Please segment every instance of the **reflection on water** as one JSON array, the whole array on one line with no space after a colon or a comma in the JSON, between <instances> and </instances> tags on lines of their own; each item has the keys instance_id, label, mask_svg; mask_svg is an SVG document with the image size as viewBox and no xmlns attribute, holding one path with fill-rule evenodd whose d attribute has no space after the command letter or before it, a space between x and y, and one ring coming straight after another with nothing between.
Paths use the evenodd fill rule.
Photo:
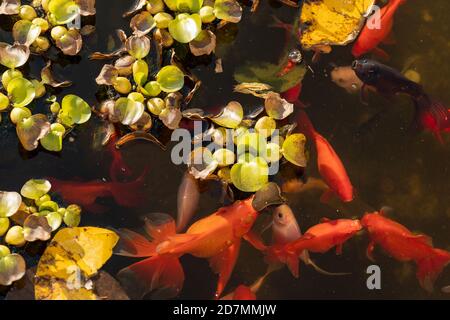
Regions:
<instances>
[{"instance_id":1,"label":"reflection on water","mask_svg":"<svg viewBox=\"0 0 450 320\"><path fill-rule=\"evenodd\" d=\"M366 210L389 206L393 208L392 217L412 229L431 235L437 247L450 249L450 205L448 182L450 178L450 138L446 137L447 145L440 145L432 135L410 130L413 107L408 98L398 98L391 102L375 96L370 97L368 106L361 104L358 95L352 96L333 84L329 77L329 62L347 66L352 60L349 48L337 48L330 55L322 57L319 63L312 66L314 73L309 72L304 81L301 100L311 105L307 111L318 130L330 141L344 162L358 194L357 202L348 206L327 206L319 202L320 192L312 190L301 194L290 194L288 198L303 229L318 222L321 217L359 216ZM312 257L326 270L352 272L352 276L338 277L325 277L302 265L299 280L294 280L286 267L271 275L258 293L260 298L296 299L301 298L448 298L448 294L440 293L439 288L450 283L450 270L445 270L436 285L435 294L429 295L420 288L414 274L415 266L394 261L377 251L376 255L382 274L382 290L369 291L366 286L366 267L371 264L364 255L368 237L362 235L345 244L343 255L337 256L332 252ZM273 14L285 22L293 22L298 14L294 9L277 5L270 1L262 1L258 12L252 16L247 7L242 24L226 27L218 37L217 55L223 59L224 73L214 74L214 61L201 59L199 64L192 65L192 70L204 83L192 102L192 107L201 107L213 110L233 99L237 99L248 108L254 107L257 99L232 93L234 68L250 60L277 63L284 51L285 39L283 31L270 26ZM446 0L425 1L411 0L399 10L394 28L396 43L386 48L391 57L389 64L400 70L413 69L420 74L425 88L433 95L450 104L448 77L450 69L447 52L450 48L448 13L450 3ZM62 179L80 178L89 180L107 177L110 157L107 151L92 148L92 142L98 121L94 120L78 128L72 135L73 141L67 140L61 154L52 154L43 151L27 154L19 149L14 127L3 118L0 128L2 134L0 164L1 190L17 190L28 178L53 176ZM109 227L138 226L138 216L152 211L176 214L176 191L184 170L170 162L170 153L161 151L157 146L138 141L122 149L125 160L135 172L140 172L149 164L150 170L145 186L146 202L144 206L134 209L124 209L111 202L104 202L112 209L103 215L83 214L83 224ZM128 29L127 20L120 17L132 1L115 1L97 0L96 32L89 38L80 56L66 60L56 57L55 71L74 82L74 86L57 91L61 96L70 93L78 94L91 104L95 104L97 87L94 80L104 62L88 61L87 55L93 51L105 51L119 45L113 36L116 28ZM183 256L186 275L185 286L180 298L210 298L216 281L206 261ZM250 284L266 270L260 254L245 244L228 288L232 288L242 283ZM219 205L216 192L202 193L198 217L213 212ZM113 274L131 261L127 258L113 257L105 268ZM37 76L44 63L40 57L33 57L28 72ZM1 30L0 41L10 41L9 34ZM307 173L311 177L318 176L312 164ZM38 103L33 108L37 110L45 106ZM377 114L373 121L366 120ZM31 255L29 262L35 261Z\"/></svg>"}]
</instances>

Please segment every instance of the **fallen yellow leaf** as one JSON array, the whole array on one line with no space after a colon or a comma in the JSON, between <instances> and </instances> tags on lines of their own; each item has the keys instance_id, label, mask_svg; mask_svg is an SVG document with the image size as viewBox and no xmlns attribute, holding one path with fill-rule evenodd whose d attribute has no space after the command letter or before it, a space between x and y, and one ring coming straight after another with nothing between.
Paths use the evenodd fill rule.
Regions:
<instances>
[{"instance_id":1,"label":"fallen yellow leaf","mask_svg":"<svg viewBox=\"0 0 450 320\"><path fill-rule=\"evenodd\" d=\"M112 255L112 250L116 244L119 238L115 232L105 229L93 227L78 227L76 228L66 228L59 231L54 237L46 249L39 262L36 273L35 284L35 298L38 300L46 299L55 300L63 300L98 299L92 289L92 282L88 279L95 274Z\"/></svg>"},{"instance_id":2,"label":"fallen yellow leaf","mask_svg":"<svg viewBox=\"0 0 450 320\"><path fill-rule=\"evenodd\" d=\"M307 49L311 49L317 46L334 45L345 45L354 40L357 36L363 25L366 15L376 0L317 0L313 1L309 0L304 2L301 13L300 20L302 32L301 41L303 48Z\"/></svg>"}]
</instances>

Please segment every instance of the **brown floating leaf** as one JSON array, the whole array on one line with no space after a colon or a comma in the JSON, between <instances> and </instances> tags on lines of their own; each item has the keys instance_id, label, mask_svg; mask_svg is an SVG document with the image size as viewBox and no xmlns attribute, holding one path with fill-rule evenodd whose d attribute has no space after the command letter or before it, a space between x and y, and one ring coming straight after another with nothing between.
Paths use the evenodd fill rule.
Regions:
<instances>
[{"instance_id":1,"label":"brown floating leaf","mask_svg":"<svg viewBox=\"0 0 450 320\"><path fill-rule=\"evenodd\" d=\"M151 46L150 39L146 36L134 36L136 35L129 37L126 41L125 45L128 52L132 56L137 59L141 59L148 55Z\"/></svg>"},{"instance_id":2,"label":"brown floating leaf","mask_svg":"<svg viewBox=\"0 0 450 320\"><path fill-rule=\"evenodd\" d=\"M159 119L163 122L165 126L172 130L173 130L177 129L182 118L182 114L179 108L165 108L159 115Z\"/></svg>"},{"instance_id":3,"label":"brown floating leaf","mask_svg":"<svg viewBox=\"0 0 450 320\"><path fill-rule=\"evenodd\" d=\"M192 41L189 44L190 50L195 56L208 55L215 51L216 45L216 37L214 33L213 33L209 30L202 30L198 36Z\"/></svg>"},{"instance_id":4,"label":"brown floating leaf","mask_svg":"<svg viewBox=\"0 0 450 320\"><path fill-rule=\"evenodd\" d=\"M131 129L135 131L141 131L145 132L151 129L152 125L152 119L150 115L146 112L144 112L139 120L130 126Z\"/></svg>"},{"instance_id":5,"label":"brown floating leaf","mask_svg":"<svg viewBox=\"0 0 450 320\"><path fill-rule=\"evenodd\" d=\"M46 115L42 114L35 114L28 118L24 119L18 123L16 127L17 135L21 143L25 150L31 151L37 148L39 140L47 134L50 130L50 123Z\"/></svg>"},{"instance_id":6,"label":"brown floating leaf","mask_svg":"<svg viewBox=\"0 0 450 320\"><path fill-rule=\"evenodd\" d=\"M147 3L147 1L145 0L136 0L132 7L126 12L123 15L123 17L127 17L134 14L136 12L143 8Z\"/></svg>"},{"instance_id":7,"label":"brown floating leaf","mask_svg":"<svg viewBox=\"0 0 450 320\"><path fill-rule=\"evenodd\" d=\"M12 32L13 32L13 37L16 42L24 45L29 46L37 39L41 32L41 28L37 25L34 24L27 20L19 20L14 24Z\"/></svg>"},{"instance_id":8,"label":"brown floating leaf","mask_svg":"<svg viewBox=\"0 0 450 320\"><path fill-rule=\"evenodd\" d=\"M96 13L95 0L74 0L78 5L80 8L80 14L83 16L88 16L95 15Z\"/></svg>"},{"instance_id":9,"label":"brown floating leaf","mask_svg":"<svg viewBox=\"0 0 450 320\"><path fill-rule=\"evenodd\" d=\"M284 99L277 93L273 92L269 92L265 98L265 105L266 113L271 117L277 120L281 120L286 118L288 116L293 112L293 104L289 103Z\"/></svg>"},{"instance_id":10,"label":"brown floating leaf","mask_svg":"<svg viewBox=\"0 0 450 320\"><path fill-rule=\"evenodd\" d=\"M161 149L165 151L166 150L166 146L161 142L153 135L147 132L139 131L135 131L125 135L118 140L115 147L119 148L123 146L125 144L135 140L142 140L151 142L157 144Z\"/></svg>"},{"instance_id":11,"label":"brown floating leaf","mask_svg":"<svg viewBox=\"0 0 450 320\"><path fill-rule=\"evenodd\" d=\"M92 34L94 31L95 33L96 27L92 25L86 25L81 28L80 32L82 36L88 36Z\"/></svg>"},{"instance_id":12,"label":"brown floating leaf","mask_svg":"<svg viewBox=\"0 0 450 320\"><path fill-rule=\"evenodd\" d=\"M65 55L72 55L70 56L76 55L79 53L82 47L82 38L78 30L72 28L67 31L62 37L56 40L56 44L58 48L60 48Z\"/></svg>"},{"instance_id":13,"label":"brown floating leaf","mask_svg":"<svg viewBox=\"0 0 450 320\"><path fill-rule=\"evenodd\" d=\"M23 65L26 63L30 55L30 51L28 46L15 43L15 44L11 45L6 43L0 42L0 63L10 69L14 69Z\"/></svg>"},{"instance_id":14,"label":"brown floating leaf","mask_svg":"<svg viewBox=\"0 0 450 320\"><path fill-rule=\"evenodd\" d=\"M46 241L46 240L50 239L51 235L52 229L49 225L47 220L45 216L28 215L24 222L24 237L26 241L32 242L38 240Z\"/></svg>"},{"instance_id":15,"label":"brown floating leaf","mask_svg":"<svg viewBox=\"0 0 450 320\"><path fill-rule=\"evenodd\" d=\"M262 98L266 97L267 93L273 88L270 85L262 83L258 83L254 82L251 83L245 82L242 83L234 86L234 92L237 92L245 94L251 94L257 97L261 97Z\"/></svg>"},{"instance_id":16,"label":"brown floating leaf","mask_svg":"<svg viewBox=\"0 0 450 320\"><path fill-rule=\"evenodd\" d=\"M0 15L4 14L5 15L11 15L18 14L19 12L20 4L21 6L20 0L2 0L2 2L0 5Z\"/></svg>"},{"instance_id":17,"label":"brown floating leaf","mask_svg":"<svg viewBox=\"0 0 450 320\"><path fill-rule=\"evenodd\" d=\"M256 192L252 204L253 208L257 211L261 211L269 206L274 205L280 205L286 202L286 200L283 196L279 187L276 183L270 182L264 186Z\"/></svg>"},{"instance_id":18,"label":"brown floating leaf","mask_svg":"<svg viewBox=\"0 0 450 320\"><path fill-rule=\"evenodd\" d=\"M147 11L143 11L132 18L130 22L130 26L133 31L133 35L134 34L138 36L142 36L148 34L156 25L152 15Z\"/></svg>"},{"instance_id":19,"label":"brown floating leaf","mask_svg":"<svg viewBox=\"0 0 450 320\"><path fill-rule=\"evenodd\" d=\"M119 72L115 66L109 64L105 64L107 65L104 65L100 72L100 73L96 79L96 83L99 85L113 85L115 81L119 74Z\"/></svg>"},{"instance_id":20,"label":"brown floating leaf","mask_svg":"<svg viewBox=\"0 0 450 320\"><path fill-rule=\"evenodd\" d=\"M132 74L132 66L136 59L130 55L125 55L115 61L114 66L117 69L120 76L128 76Z\"/></svg>"},{"instance_id":21,"label":"brown floating leaf","mask_svg":"<svg viewBox=\"0 0 450 320\"><path fill-rule=\"evenodd\" d=\"M43 84L45 84L49 85L53 87L67 87L72 85L72 81L57 81L55 80L51 71L51 61L48 61L46 65L41 71L41 79Z\"/></svg>"}]
</instances>

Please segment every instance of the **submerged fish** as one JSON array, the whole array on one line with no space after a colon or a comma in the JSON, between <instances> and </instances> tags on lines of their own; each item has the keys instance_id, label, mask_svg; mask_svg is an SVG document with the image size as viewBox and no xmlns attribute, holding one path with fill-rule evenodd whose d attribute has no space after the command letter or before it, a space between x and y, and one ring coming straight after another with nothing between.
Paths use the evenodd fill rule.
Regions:
<instances>
[{"instance_id":1,"label":"submerged fish","mask_svg":"<svg viewBox=\"0 0 450 320\"><path fill-rule=\"evenodd\" d=\"M136 207L142 204L145 198L143 193L144 179L148 171L147 168L140 176L133 181L127 182L107 182L99 180L83 182L77 181L64 181L54 178L49 178L53 190L60 194L65 202L78 204L87 210L93 213L100 213L105 212L107 208L95 202L98 200L96 199L112 197L118 205L125 207Z\"/></svg>"},{"instance_id":2,"label":"submerged fish","mask_svg":"<svg viewBox=\"0 0 450 320\"><path fill-rule=\"evenodd\" d=\"M418 235L413 233L402 225L394 221L383 216L383 212L366 213L361 220L362 225L367 229L371 241L367 249L367 255L373 261L373 252L375 245L379 245L387 253L392 257L400 261L414 261L417 266L417 271L416 275L422 288L428 291L432 291L434 282L442 271L445 266L450 262L450 252L433 247L431 238L424 235Z\"/></svg>"},{"instance_id":3,"label":"submerged fish","mask_svg":"<svg viewBox=\"0 0 450 320\"><path fill-rule=\"evenodd\" d=\"M403 74L392 68L372 60L363 59L354 61L352 66L355 71L357 76L364 82L365 86L372 88L382 95L387 97L391 97L397 94L406 94L413 100L416 109L415 122L421 127L430 131L435 134L439 141L443 141L441 135L442 132L450 132L450 109L426 93L421 85L406 78Z\"/></svg>"},{"instance_id":4,"label":"submerged fish","mask_svg":"<svg viewBox=\"0 0 450 320\"><path fill-rule=\"evenodd\" d=\"M118 140L118 136L116 132L110 136L107 146L107 150L111 153L112 159L109 170L109 174L112 181L120 181L124 177L128 178L132 176L132 171L125 162L121 153L116 147L116 143Z\"/></svg>"},{"instance_id":5,"label":"submerged fish","mask_svg":"<svg viewBox=\"0 0 450 320\"><path fill-rule=\"evenodd\" d=\"M323 202L327 202L333 194L337 195L343 202L351 202L354 198L354 189L342 162L328 141L316 131L305 111L300 110L298 124L302 131L304 131L305 135L314 142L317 152L317 163L319 172L322 177L330 189L324 193L322 197Z\"/></svg>"},{"instance_id":6,"label":"submerged fish","mask_svg":"<svg viewBox=\"0 0 450 320\"><path fill-rule=\"evenodd\" d=\"M200 196L200 192L197 180L187 171L183 176L182 181L180 185L178 190L177 201L177 231L184 230L197 210Z\"/></svg>"},{"instance_id":7,"label":"submerged fish","mask_svg":"<svg viewBox=\"0 0 450 320\"><path fill-rule=\"evenodd\" d=\"M211 268L219 274L219 278L214 298L219 298L223 291L234 268L239 252L242 237L249 232L259 214L253 206L254 199L266 203L270 202L264 198L259 198L263 191L259 192L245 200L240 200L227 207L223 207L214 213L195 222L185 233L177 234L175 223L170 216L162 214L154 214L145 220L146 231L152 240L148 240L141 235L129 230L121 230L121 247L116 254L134 257L145 257L147 258L121 270L118 275L123 284L132 284L134 292L142 297L147 293L156 290L161 294L161 289L165 291L165 295L170 296L176 295L181 291L184 280L184 271L178 259L185 254L190 254L197 257L209 259Z\"/></svg>"},{"instance_id":8,"label":"submerged fish","mask_svg":"<svg viewBox=\"0 0 450 320\"><path fill-rule=\"evenodd\" d=\"M406 0L390 0L389 3L380 10L379 14L375 14L370 17L364 27L354 45L352 49L352 53L354 57L358 58L368 52L373 51L379 56L387 58L389 56L382 49L378 48L378 45L383 42L387 42L390 35L391 35L394 18L395 13L400 6L406 2Z\"/></svg>"},{"instance_id":9,"label":"submerged fish","mask_svg":"<svg viewBox=\"0 0 450 320\"><path fill-rule=\"evenodd\" d=\"M255 281L251 286L241 285L240 285L232 292L222 297L220 300L255 300L257 299L256 294L259 290L267 277L270 273L271 272L268 272L262 276Z\"/></svg>"}]
</instances>

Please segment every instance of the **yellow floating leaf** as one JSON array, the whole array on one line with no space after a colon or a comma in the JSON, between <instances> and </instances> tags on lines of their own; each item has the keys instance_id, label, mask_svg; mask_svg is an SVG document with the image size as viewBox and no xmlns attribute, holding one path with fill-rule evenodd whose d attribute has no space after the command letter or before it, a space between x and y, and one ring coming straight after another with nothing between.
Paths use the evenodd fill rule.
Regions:
<instances>
[{"instance_id":1,"label":"yellow floating leaf","mask_svg":"<svg viewBox=\"0 0 450 320\"><path fill-rule=\"evenodd\" d=\"M317 0L315 1L305 1L303 5L300 20L302 28L301 45L306 49L310 49L318 46L331 45L345 45L356 38L365 20L365 16L376 0Z\"/></svg>"},{"instance_id":2,"label":"yellow floating leaf","mask_svg":"<svg viewBox=\"0 0 450 320\"><path fill-rule=\"evenodd\" d=\"M66 228L59 231L47 247L38 264L35 281L35 298L38 300L63 300L98 299L93 290L92 283L89 278L96 274L106 261L111 257L113 248L116 244L119 238L115 232L105 229L93 227L79 227L75 228Z\"/></svg>"}]
</instances>

